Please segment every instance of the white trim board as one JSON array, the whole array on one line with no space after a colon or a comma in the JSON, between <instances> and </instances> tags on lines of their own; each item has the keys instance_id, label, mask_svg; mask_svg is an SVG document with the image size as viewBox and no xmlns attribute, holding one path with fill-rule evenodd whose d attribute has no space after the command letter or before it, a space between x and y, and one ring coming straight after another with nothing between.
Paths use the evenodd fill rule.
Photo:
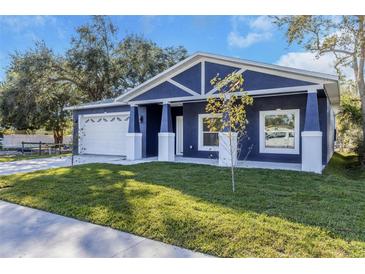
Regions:
<instances>
[{"instance_id":1,"label":"white trim board","mask_svg":"<svg viewBox=\"0 0 365 274\"><path fill-rule=\"evenodd\" d=\"M203 119L205 118L214 117L221 118L222 116L222 114L211 114L207 113L205 114L198 114L198 151L219 151L219 146L204 146L203 141L203 133L204 135L203 128ZM215 133L215 132L211 132L211 133ZM216 132L218 134L220 132Z\"/></svg>"},{"instance_id":2,"label":"white trim board","mask_svg":"<svg viewBox=\"0 0 365 274\"><path fill-rule=\"evenodd\" d=\"M112 103L95 104L85 105L73 106L65 107L64 110L76 110L81 109L98 108L104 107L119 106L124 106L129 104L122 102L110 102Z\"/></svg>"},{"instance_id":3,"label":"white trim board","mask_svg":"<svg viewBox=\"0 0 365 274\"><path fill-rule=\"evenodd\" d=\"M140 85L121 95L114 100L119 101L123 99L123 101L127 101L132 99L147 91L170 79L201 62L201 60L193 60L198 57L194 55L184 60L161 73L153 77Z\"/></svg>"},{"instance_id":4,"label":"white trim board","mask_svg":"<svg viewBox=\"0 0 365 274\"><path fill-rule=\"evenodd\" d=\"M311 71L307 70L299 69L277 65L254 61L249 60L225 56L217 54L213 54L204 52L198 52L193 55L198 55L214 59L220 59L224 61L236 63L246 65L256 66L266 68L282 71L290 72L292 73L301 74L313 77L337 81L338 77L334 75Z\"/></svg>"},{"instance_id":5,"label":"white trim board","mask_svg":"<svg viewBox=\"0 0 365 274\"><path fill-rule=\"evenodd\" d=\"M176 140L175 138L176 144L176 155L183 155L183 149L184 151L183 142L183 115L179 115L177 116L176 117Z\"/></svg>"},{"instance_id":6,"label":"white trim board","mask_svg":"<svg viewBox=\"0 0 365 274\"><path fill-rule=\"evenodd\" d=\"M323 89L323 85L314 85L312 86L301 86L281 88L246 91L245 92L254 97L266 97L273 96L290 95L294 95L306 92L308 88L312 88ZM216 94L209 95L205 94L202 95L198 94L193 96L175 97L159 99L143 100L130 102L129 104L132 105L147 104L167 102L172 103L180 103L192 101L192 102L197 101L205 101L209 97L218 97L218 95ZM95 108L108 107L129 105L125 103L106 103L108 104L87 105L89 106L77 107L79 106L64 108L67 110L73 110Z\"/></svg>"},{"instance_id":7,"label":"white trim board","mask_svg":"<svg viewBox=\"0 0 365 274\"><path fill-rule=\"evenodd\" d=\"M190 94L194 96L195 95L200 95L200 94L181 84L171 79L169 79L166 81L177 87Z\"/></svg>"},{"instance_id":8,"label":"white trim board","mask_svg":"<svg viewBox=\"0 0 365 274\"><path fill-rule=\"evenodd\" d=\"M301 86L281 88L267 89L248 91L244 91L247 93L252 96L261 95L266 95L282 93L290 94L296 92L301 91L305 92L306 91L310 88L314 88L321 89L324 87L321 85L311 85L309 86ZM219 97L219 94L205 94L203 95L189 96L179 97L175 97L160 99L143 100L139 101L133 101L134 104L142 104L157 103L161 103L162 101L173 102L201 100L205 100L210 97ZM236 95L238 95L242 94L241 92L237 92Z\"/></svg>"},{"instance_id":9,"label":"white trim board","mask_svg":"<svg viewBox=\"0 0 365 274\"><path fill-rule=\"evenodd\" d=\"M126 101L130 100L150 89L179 74L184 71L201 62L209 62L227 65L240 68L244 67L249 70L266 73L279 76L322 84L337 81L338 77L331 75L291 68L275 65L266 64L257 62L239 59L204 53L197 53L184 60L147 81L126 93L116 98L115 101L123 100Z\"/></svg>"},{"instance_id":10,"label":"white trim board","mask_svg":"<svg viewBox=\"0 0 365 274\"><path fill-rule=\"evenodd\" d=\"M130 112L128 111L124 112L106 112L102 113L88 114L81 114L78 116L87 117L92 117L109 116L118 116L122 115L122 116L126 115L130 115Z\"/></svg>"},{"instance_id":11,"label":"white trim board","mask_svg":"<svg viewBox=\"0 0 365 274\"><path fill-rule=\"evenodd\" d=\"M96 108L106 106L111 106L126 105L127 102L154 87L168 80L199 63L202 65L202 75L204 76L201 80L202 96L205 92L205 69L204 62L209 62L231 66L259 72L305 81L313 82L322 85L334 85L330 93L331 102L335 104L337 103L339 95L337 82L338 78L337 76L321 73L292 68L269 64L246 60L207 53L198 52L157 75L138 86L119 96L111 103L80 106L76 106L66 107L65 110Z\"/></svg>"},{"instance_id":12,"label":"white trim board","mask_svg":"<svg viewBox=\"0 0 365 274\"><path fill-rule=\"evenodd\" d=\"M210 95L217 91L217 88L215 87L213 88L205 94ZM242 68L235 73L240 74L241 74L248 69L246 68Z\"/></svg>"},{"instance_id":13,"label":"white trim board","mask_svg":"<svg viewBox=\"0 0 365 274\"><path fill-rule=\"evenodd\" d=\"M202 95L205 94L205 63L204 59L201 63L201 93Z\"/></svg>"}]
</instances>

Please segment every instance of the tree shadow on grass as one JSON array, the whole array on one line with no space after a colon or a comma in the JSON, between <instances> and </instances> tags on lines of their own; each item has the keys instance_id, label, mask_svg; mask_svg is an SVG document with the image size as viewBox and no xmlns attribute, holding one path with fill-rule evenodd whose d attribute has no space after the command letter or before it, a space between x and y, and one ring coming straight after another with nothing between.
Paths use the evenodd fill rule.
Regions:
<instances>
[{"instance_id":1,"label":"tree shadow on grass","mask_svg":"<svg viewBox=\"0 0 365 274\"><path fill-rule=\"evenodd\" d=\"M298 172L256 169L240 169L236 171L236 192L232 193L231 189L230 174L228 169L208 166L170 163L148 163L143 168L150 171L157 170L159 172L138 172L139 167L130 167L136 175L134 180L173 188L207 202L223 206L243 212L250 211L265 215L278 217L306 225L320 227L345 240L365 241L365 180L349 180L343 177L327 175L318 175Z\"/></svg>"},{"instance_id":2,"label":"tree shadow on grass","mask_svg":"<svg viewBox=\"0 0 365 274\"><path fill-rule=\"evenodd\" d=\"M318 175L298 172L256 169L237 169L237 190L232 194L229 169L210 166L190 164L160 163L155 162L131 166L93 164L58 170L37 172L33 174L10 176L6 179L0 176L0 185L3 180L12 187L0 192L0 199L26 204L34 207L100 224L190 248L196 247L196 242L200 243L200 251L226 256L243 256L255 254L260 255L268 245L277 246L277 252L268 254L279 257L282 248L286 243L289 234L281 235L280 226L271 229L277 240L270 234L262 239L255 231L256 224L250 224L248 230L242 229L249 224L237 224L238 219L230 214L260 214L253 218L271 216L312 227L320 227L332 235L348 241L365 241L365 183L361 180L353 180L332 174ZM230 252L219 246L229 246L235 236L240 242ZM265 226L266 220L256 230L264 229L266 234L271 228ZM198 218L213 218L203 223ZM238 235L250 230L253 235ZM251 238L246 244L241 241ZM204 210L210 210L206 216ZM313 250L307 254L316 254ZM274 225L277 219L270 222ZM241 250L237 253L234 249ZM313 247L302 247L309 249Z\"/></svg>"},{"instance_id":3,"label":"tree shadow on grass","mask_svg":"<svg viewBox=\"0 0 365 274\"><path fill-rule=\"evenodd\" d=\"M0 186L4 185L0 194L0 199L10 201L70 217L76 217L79 219L99 224L109 225L113 227L113 224L117 222L119 226L128 227L134 223L134 214L135 210L129 201L132 196L138 197L142 199L147 197L152 194L148 190L128 189L128 179L132 176L116 176L116 174L105 168L95 169L86 165L79 168L56 169L47 171L42 171L26 174L13 175L0 177Z\"/></svg>"}]
</instances>

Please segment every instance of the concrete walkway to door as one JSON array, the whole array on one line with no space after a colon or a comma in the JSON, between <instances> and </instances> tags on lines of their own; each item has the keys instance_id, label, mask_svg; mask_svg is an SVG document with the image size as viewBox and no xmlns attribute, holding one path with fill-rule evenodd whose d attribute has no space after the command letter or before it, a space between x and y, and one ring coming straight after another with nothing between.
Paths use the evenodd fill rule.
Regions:
<instances>
[{"instance_id":1,"label":"concrete walkway to door","mask_svg":"<svg viewBox=\"0 0 365 274\"><path fill-rule=\"evenodd\" d=\"M46 212L18 205L2 201L0 201L0 257L114 257L135 257L139 258L148 257L156 257L160 258L173 257L195 258L196 257L210 257L210 256L195 252L175 246L152 240L119 231L109 228Z\"/></svg>"}]
</instances>

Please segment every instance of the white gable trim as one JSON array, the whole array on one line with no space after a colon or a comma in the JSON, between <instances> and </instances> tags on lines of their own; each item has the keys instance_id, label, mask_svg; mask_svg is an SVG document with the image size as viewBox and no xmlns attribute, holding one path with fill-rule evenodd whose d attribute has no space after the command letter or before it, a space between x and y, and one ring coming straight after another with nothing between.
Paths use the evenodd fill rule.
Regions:
<instances>
[{"instance_id":1,"label":"white gable trim","mask_svg":"<svg viewBox=\"0 0 365 274\"><path fill-rule=\"evenodd\" d=\"M248 91L244 91L244 93L247 93L252 96L267 95L273 95L283 93L291 94L292 93L296 93L300 91L306 91L310 89L323 89L323 85L310 85L308 86L303 86L289 87L281 88L267 89ZM138 105L139 104L143 104L160 103L163 101L167 101L171 103L174 102L178 102L202 100L207 100L207 98L214 97L219 97L219 94L205 94L203 95L189 96L179 97L175 97L160 99L143 100L139 101L132 102ZM235 95L243 95L243 93L241 92L236 92Z\"/></svg>"},{"instance_id":2,"label":"white gable trim","mask_svg":"<svg viewBox=\"0 0 365 274\"><path fill-rule=\"evenodd\" d=\"M335 80L324 78L318 76L322 73L317 73L311 72L309 76L308 73L304 74L298 73L303 71L301 70L274 65L262 64L250 61L245 61L237 59L226 57L226 59L233 59L233 61L221 60L216 57L205 57L202 59L207 62L220 64L233 67L242 68L256 72L264 73L281 77L297 80L305 81L309 82L313 82L317 84L322 84L330 82L337 81L338 80L336 76L331 76L337 79Z\"/></svg>"},{"instance_id":3,"label":"white gable trim","mask_svg":"<svg viewBox=\"0 0 365 274\"><path fill-rule=\"evenodd\" d=\"M324 85L311 85L307 86L300 86L283 88L267 89L249 91L245 91L250 95L255 97L278 96L284 93L287 95L292 95L299 94L310 89L324 89ZM197 94L199 95L191 96L177 97L157 99L134 101L129 105L149 104L153 103L157 103L168 102L174 104L182 105L183 102L187 102L192 101L192 102L201 101L206 101L208 97L218 97L218 94L207 95L209 94L201 94L203 95ZM71 110L84 109L105 107L109 107L127 105L129 104L118 102L114 102L112 103L98 104L92 105L78 106L68 107L64 110ZM236 93L237 95L242 94L240 93Z\"/></svg>"},{"instance_id":4,"label":"white gable trim","mask_svg":"<svg viewBox=\"0 0 365 274\"><path fill-rule=\"evenodd\" d=\"M199 63L201 63L201 95L193 95L194 97L205 96L205 62L209 62L236 67L259 72L300 80L311 82L321 85L325 84L326 90L330 90L329 95L332 104L338 104L339 99L338 82L338 77L333 75L297 69L240 59L205 53L198 52L178 63L147 81L114 99L114 102L110 103L81 106L75 106L64 108L70 110L74 109L93 108L106 106L125 105L129 101L150 89L168 80ZM291 87L288 92L292 91L297 87ZM285 89L281 89L283 93ZM175 102L177 98L173 98ZM157 102L162 100L158 99ZM215 92L211 90L210 92Z\"/></svg>"},{"instance_id":5,"label":"white gable trim","mask_svg":"<svg viewBox=\"0 0 365 274\"><path fill-rule=\"evenodd\" d=\"M201 63L201 94L205 94L205 62L204 59Z\"/></svg>"},{"instance_id":6,"label":"white gable trim","mask_svg":"<svg viewBox=\"0 0 365 274\"><path fill-rule=\"evenodd\" d=\"M122 100L126 102L142 94L148 90L151 89L185 71L199 63L204 63L208 62L245 69L288 78L310 82L314 82L316 84L332 83L338 80L336 76L318 73L272 65L255 62L233 58L225 57L203 53L197 53L175 65L126 93L116 98L115 101L120 101ZM214 93L214 89L208 92ZM205 71L204 73L204 79L205 77ZM203 77L202 82L203 84Z\"/></svg>"},{"instance_id":7,"label":"white gable trim","mask_svg":"<svg viewBox=\"0 0 365 274\"><path fill-rule=\"evenodd\" d=\"M276 65L264 63L237 58L224 56L216 54L205 53L203 52L199 52L195 55L200 55L213 60L223 60L220 62L224 62L231 65L232 67L232 63L240 64L249 67L256 67L279 71L292 73L293 74L297 74L310 77L323 79L327 80L338 81L338 77L334 75L311 71Z\"/></svg>"},{"instance_id":8,"label":"white gable trim","mask_svg":"<svg viewBox=\"0 0 365 274\"><path fill-rule=\"evenodd\" d=\"M207 91L207 95L210 95L217 91L217 88L215 87L213 88L208 92ZM242 74L245 70L246 72L246 68L242 68L235 73L240 74Z\"/></svg>"},{"instance_id":9,"label":"white gable trim","mask_svg":"<svg viewBox=\"0 0 365 274\"><path fill-rule=\"evenodd\" d=\"M121 95L114 100L117 101L127 101L140 95L148 90L153 88L172 78L190 68L201 62L201 59L195 60L198 56L193 55L168 69L152 78L151 79L132 89L126 93Z\"/></svg>"},{"instance_id":10,"label":"white gable trim","mask_svg":"<svg viewBox=\"0 0 365 274\"><path fill-rule=\"evenodd\" d=\"M167 82L168 82L183 90L188 93L194 96L194 95L198 95L200 94L183 85L171 79L168 79Z\"/></svg>"}]
</instances>

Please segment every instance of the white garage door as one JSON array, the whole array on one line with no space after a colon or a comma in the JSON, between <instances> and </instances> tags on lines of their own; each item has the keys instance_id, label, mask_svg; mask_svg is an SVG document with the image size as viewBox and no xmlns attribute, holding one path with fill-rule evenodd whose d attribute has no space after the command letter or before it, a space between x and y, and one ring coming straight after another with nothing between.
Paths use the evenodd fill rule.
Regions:
<instances>
[{"instance_id":1,"label":"white garage door","mask_svg":"<svg viewBox=\"0 0 365 274\"><path fill-rule=\"evenodd\" d=\"M116 155L126 155L126 133L128 132L129 116L129 112L121 113L97 115L84 115L80 116L79 129L79 153L82 154Z\"/></svg>"}]
</instances>

